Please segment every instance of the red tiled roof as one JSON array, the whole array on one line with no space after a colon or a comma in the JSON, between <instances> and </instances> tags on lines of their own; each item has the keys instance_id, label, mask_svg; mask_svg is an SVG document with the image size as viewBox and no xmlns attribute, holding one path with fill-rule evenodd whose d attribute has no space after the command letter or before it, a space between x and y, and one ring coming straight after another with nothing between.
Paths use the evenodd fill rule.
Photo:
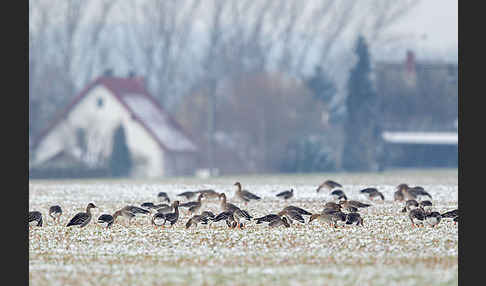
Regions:
<instances>
[{"instance_id":1,"label":"red tiled roof","mask_svg":"<svg viewBox=\"0 0 486 286\"><path fill-rule=\"evenodd\" d=\"M132 117L140 123L143 127L159 144L164 150L174 152L196 152L197 148L194 142L190 137L181 127L161 106L147 91L144 86L142 78L100 77L84 88L81 92L64 110L36 139L33 146L37 146L48 133L69 114L78 103L95 87L99 85L104 85L127 110L131 113Z\"/></svg>"}]
</instances>

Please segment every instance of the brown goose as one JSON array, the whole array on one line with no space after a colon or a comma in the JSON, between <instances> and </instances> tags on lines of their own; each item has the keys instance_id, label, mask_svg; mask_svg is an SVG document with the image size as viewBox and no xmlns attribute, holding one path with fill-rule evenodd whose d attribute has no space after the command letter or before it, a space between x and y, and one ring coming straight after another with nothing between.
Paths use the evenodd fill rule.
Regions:
<instances>
[{"instance_id":1,"label":"brown goose","mask_svg":"<svg viewBox=\"0 0 486 286\"><path fill-rule=\"evenodd\" d=\"M201 215L194 215L187 221L185 226L186 228L186 229L192 226L192 225L197 226L198 223L207 224L208 222L208 217L205 217Z\"/></svg>"},{"instance_id":2,"label":"brown goose","mask_svg":"<svg viewBox=\"0 0 486 286\"><path fill-rule=\"evenodd\" d=\"M184 208L186 207L189 208L196 206L200 206L201 204L201 200L204 195L205 194L199 194L197 200L198 201L192 201L180 204L179 207Z\"/></svg>"},{"instance_id":3,"label":"brown goose","mask_svg":"<svg viewBox=\"0 0 486 286\"><path fill-rule=\"evenodd\" d=\"M189 213L193 214L199 212L199 211L201 208L202 204L201 199L206 196L205 195L204 193L200 193L198 197L197 204L193 205L194 206L189 207Z\"/></svg>"},{"instance_id":4,"label":"brown goose","mask_svg":"<svg viewBox=\"0 0 486 286\"><path fill-rule=\"evenodd\" d=\"M394 201L404 201L405 199L405 198L402 191L400 190L398 190L394 192Z\"/></svg>"},{"instance_id":5,"label":"brown goose","mask_svg":"<svg viewBox=\"0 0 486 286\"><path fill-rule=\"evenodd\" d=\"M342 200L338 203L341 205L341 208L350 211L354 211L353 207L359 209L359 208L363 208L371 206L370 204L366 204L358 201L352 200Z\"/></svg>"},{"instance_id":6,"label":"brown goose","mask_svg":"<svg viewBox=\"0 0 486 286\"><path fill-rule=\"evenodd\" d=\"M113 215L107 214L103 214L98 217L98 224L99 224L107 228L110 228L113 224L118 216L122 215L121 212L122 211L116 211Z\"/></svg>"},{"instance_id":7,"label":"brown goose","mask_svg":"<svg viewBox=\"0 0 486 286\"><path fill-rule=\"evenodd\" d=\"M333 202L328 202L324 205L324 209L328 209L341 210L341 205L338 204Z\"/></svg>"},{"instance_id":8,"label":"brown goose","mask_svg":"<svg viewBox=\"0 0 486 286\"><path fill-rule=\"evenodd\" d=\"M292 224L292 220L296 220L302 223L305 223L305 221L301 214L300 215L297 211L289 210L287 209L286 211L285 209L281 211L277 214L281 217L286 217L288 222L291 224Z\"/></svg>"},{"instance_id":9,"label":"brown goose","mask_svg":"<svg viewBox=\"0 0 486 286\"><path fill-rule=\"evenodd\" d=\"M262 199L258 196L246 190L242 190L241 184L239 182L235 182L237 183L233 184L237 186L236 196L242 200L246 203L247 203L252 200L258 200Z\"/></svg>"},{"instance_id":10,"label":"brown goose","mask_svg":"<svg viewBox=\"0 0 486 286\"><path fill-rule=\"evenodd\" d=\"M238 223L235 218L234 215L234 213L230 211L224 211L219 214L213 219L213 222L219 222L217 221L225 220L226 223L229 228L236 228L236 227Z\"/></svg>"},{"instance_id":11,"label":"brown goose","mask_svg":"<svg viewBox=\"0 0 486 286\"><path fill-rule=\"evenodd\" d=\"M290 190L286 190L281 192L276 195L277 197L281 197L286 200L293 197L293 192L294 190L292 189Z\"/></svg>"},{"instance_id":12,"label":"brown goose","mask_svg":"<svg viewBox=\"0 0 486 286\"><path fill-rule=\"evenodd\" d=\"M412 227L419 226L417 227L423 226L423 221L425 220L426 214L424 210L420 207L414 209L409 212L409 218L412 223Z\"/></svg>"},{"instance_id":13,"label":"brown goose","mask_svg":"<svg viewBox=\"0 0 486 286\"><path fill-rule=\"evenodd\" d=\"M309 222L309 223L316 219L318 219L322 222L327 223L332 227L337 227L337 222L340 221L345 222L346 220L346 214L338 210L326 209L321 213L319 214L314 214L310 217Z\"/></svg>"},{"instance_id":14,"label":"brown goose","mask_svg":"<svg viewBox=\"0 0 486 286\"><path fill-rule=\"evenodd\" d=\"M282 217L280 217L271 221L270 220L269 227L273 227L284 226L289 229L290 225L286 217L284 216Z\"/></svg>"},{"instance_id":15,"label":"brown goose","mask_svg":"<svg viewBox=\"0 0 486 286\"><path fill-rule=\"evenodd\" d=\"M291 205L286 207L282 210L286 210L295 211L302 215L309 215L309 216L313 214L299 207L293 206Z\"/></svg>"},{"instance_id":16,"label":"brown goose","mask_svg":"<svg viewBox=\"0 0 486 286\"><path fill-rule=\"evenodd\" d=\"M49 215L56 223L56 218L57 220L58 223L59 221L59 219L62 214L62 210L60 206L58 205L54 205L49 208Z\"/></svg>"},{"instance_id":17,"label":"brown goose","mask_svg":"<svg viewBox=\"0 0 486 286\"><path fill-rule=\"evenodd\" d=\"M164 226L167 220L169 222L171 227L178 221L179 217L179 211L178 209L179 205L179 201L174 201L172 205L172 206L174 209L174 213L169 213L165 214L165 220L163 224Z\"/></svg>"},{"instance_id":18,"label":"brown goose","mask_svg":"<svg viewBox=\"0 0 486 286\"><path fill-rule=\"evenodd\" d=\"M372 200L377 197L380 197L383 201L384 199L384 195L375 188L366 188L361 190L360 189L360 193L365 194L367 194L370 200Z\"/></svg>"},{"instance_id":19,"label":"brown goose","mask_svg":"<svg viewBox=\"0 0 486 286\"><path fill-rule=\"evenodd\" d=\"M151 213L147 210L136 206L131 205L127 205L121 209L120 210L122 216L128 219L129 226L131 224L131 220L135 217L141 215L148 215Z\"/></svg>"},{"instance_id":20,"label":"brown goose","mask_svg":"<svg viewBox=\"0 0 486 286\"><path fill-rule=\"evenodd\" d=\"M240 218L243 218L249 221L250 221L252 217L247 211L243 210L242 210L235 205L230 203L227 203L226 199L226 195L223 193L220 194L221 201L220 205L222 210L225 211L229 211L233 213L234 215L234 219L236 220L238 228L241 228Z\"/></svg>"},{"instance_id":21,"label":"brown goose","mask_svg":"<svg viewBox=\"0 0 486 286\"><path fill-rule=\"evenodd\" d=\"M200 190L196 191L196 193L203 194L206 199L219 199L219 193L215 191L212 189L203 189L205 190Z\"/></svg>"},{"instance_id":22,"label":"brown goose","mask_svg":"<svg viewBox=\"0 0 486 286\"><path fill-rule=\"evenodd\" d=\"M256 222L256 224L260 224L264 222L270 222L276 219L280 219L281 216L277 214L269 214L263 217L255 218Z\"/></svg>"},{"instance_id":23,"label":"brown goose","mask_svg":"<svg viewBox=\"0 0 486 286\"><path fill-rule=\"evenodd\" d=\"M38 211L31 211L30 210L28 219L29 219L28 223L29 225L29 229L35 222L36 224L36 226L40 226L41 227L43 223L42 216L42 214Z\"/></svg>"},{"instance_id":24,"label":"brown goose","mask_svg":"<svg viewBox=\"0 0 486 286\"><path fill-rule=\"evenodd\" d=\"M96 207L93 203L90 203L87 205L86 212L81 212L76 214L69 222L66 226L66 227L78 225L81 228L87 225L91 220L92 215L90 210L93 208L97 208Z\"/></svg>"},{"instance_id":25,"label":"brown goose","mask_svg":"<svg viewBox=\"0 0 486 286\"><path fill-rule=\"evenodd\" d=\"M316 188L316 192L318 192L323 188L327 188L328 190L332 190L332 189L340 187L342 188L342 185L334 181L330 180L326 180L326 181L319 185L317 189Z\"/></svg>"},{"instance_id":26,"label":"brown goose","mask_svg":"<svg viewBox=\"0 0 486 286\"><path fill-rule=\"evenodd\" d=\"M415 200L419 199L419 197L423 196L427 196L431 199L432 199L431 195L427 192L421 187L417 186L412 188L410 187L406 184L401 184L397 186L398 191L401 191L404 197L404 199L408 200L415 199Z\"/></svg>"}]
</instances>

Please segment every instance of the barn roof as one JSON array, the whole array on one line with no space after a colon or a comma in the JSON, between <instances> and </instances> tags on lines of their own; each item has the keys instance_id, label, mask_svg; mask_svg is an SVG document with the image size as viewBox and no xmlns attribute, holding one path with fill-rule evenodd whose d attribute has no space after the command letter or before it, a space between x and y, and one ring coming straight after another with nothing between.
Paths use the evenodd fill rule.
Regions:
<instances>
[{"instance_id":1,"label":"barn roof","mask_svg":"<svg viewBox=\"0 0 486 286\"><path fill-rule=\"evenodd\" d=\"M95 87L101 85L105 86L114 96L127 110L158 143L164 150L175 152L193 152L197 151L197 147L191 138L182 128L145 89L142 79L134 77L130 78L112 77L102 76L97 79L84 88L81 92L45 130L38 137L34 144L37 146L47 134L64 119L85 96Z\"/></svg>"},{"instance_id":2,"label":"barn roof","mask_svg":"<svg viewBox=\"0 0 486 286\"><path fill-rule=\"evenodd\" d=\"M383 132L382 136L385 141L389 143L406 144L422 144L453 145L458 145L458 133L454 132Z\"/></svg>"}]
</instances>

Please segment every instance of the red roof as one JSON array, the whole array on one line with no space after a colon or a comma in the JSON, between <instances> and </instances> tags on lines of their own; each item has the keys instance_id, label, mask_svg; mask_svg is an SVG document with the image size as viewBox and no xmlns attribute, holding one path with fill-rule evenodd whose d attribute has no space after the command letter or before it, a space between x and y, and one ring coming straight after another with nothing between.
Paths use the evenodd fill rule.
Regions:
<instances>
[{"instance_id":1,"label":"red roof","mask_svg":"<svg viewBox=\"0 0 486 286\"><path fill-rule=\"evenodd\" d=\"M129 111L133 118L139 122L143 127L159 144L164 150L174 152L193 152L197 151L197 147L194 142L190 137L182 128L162 107L147 91L141 78L99 77L82 90L81 92L66 108L37 138L34 143L36 147L48 133L69 114L80 101L94 88L99 85L104 85L125 108Z\"/></svg>"}]
</instances>

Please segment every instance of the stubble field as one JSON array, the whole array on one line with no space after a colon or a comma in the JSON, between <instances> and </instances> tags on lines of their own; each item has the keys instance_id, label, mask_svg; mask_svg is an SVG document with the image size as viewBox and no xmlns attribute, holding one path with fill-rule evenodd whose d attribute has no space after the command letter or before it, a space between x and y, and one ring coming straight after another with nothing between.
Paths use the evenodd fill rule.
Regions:
<instances>
[{"instance_id":1,"label":"stubble field","mask_svg":"<svg viewBox=\"0 0 486 286\"><path fill-rule=\"evenodd\" d=\"M214 285L458 285L458 226L450 220L442 220L437 228L412 228L407 216L400 211L404 203L393 202L393 193L397 184L406 183L412 186L420 185L432 195L433 209L442 212L458 207L458 187L457 170L419 170L415 171L392 171L374 174L330 174L224 177L211 179L181 178L158 180L123 180L53 181L31 180L29 184L29 210L41 210L44 220L44 227L34 227L29 232L29 281L31 285ZM255 217L277 212L287 205L295 205L314 213L320 212L325 202L332 200L327 190L316 193L316 187L327 178L341 183L348 198L373 204L360 212L364 220L364 226L353 225L335 229L315 221L309 224L293 223L290 228L269 228L266 223L257 225L251 220L243 230L228 229L224 222L214 223L209 229L207 225L199 225L195 228L185 229L185 223L190 217L186 209L182 209L179 221L173 228L155 229L150 223L149 217L138 217L129 227L125 218L119 218L111 229L105 229L95 223L101 213L110 214L128 204L139 206L142 202L155 201L159 191L167 192L172 200L179 198L182 203L187 200L176 195L184 191L210 188L227 194L229 201L246 210ZM72 216L84 210L90 201L99 208L93 209L93 219L86 228L64 227ZM260 196L263 200L245 205L234 198L236 180L241 182L243 187ZM377 187L385 196L385 201L371 202L358 191L364 187ZM56 204L63 208L62 224L56 225L47 215L49 206ZM287 201L275 197L276 193L294 187L294 197ZM202 209L219 213L218 202L204 203Z\"/></svg>"}]
</instances>

